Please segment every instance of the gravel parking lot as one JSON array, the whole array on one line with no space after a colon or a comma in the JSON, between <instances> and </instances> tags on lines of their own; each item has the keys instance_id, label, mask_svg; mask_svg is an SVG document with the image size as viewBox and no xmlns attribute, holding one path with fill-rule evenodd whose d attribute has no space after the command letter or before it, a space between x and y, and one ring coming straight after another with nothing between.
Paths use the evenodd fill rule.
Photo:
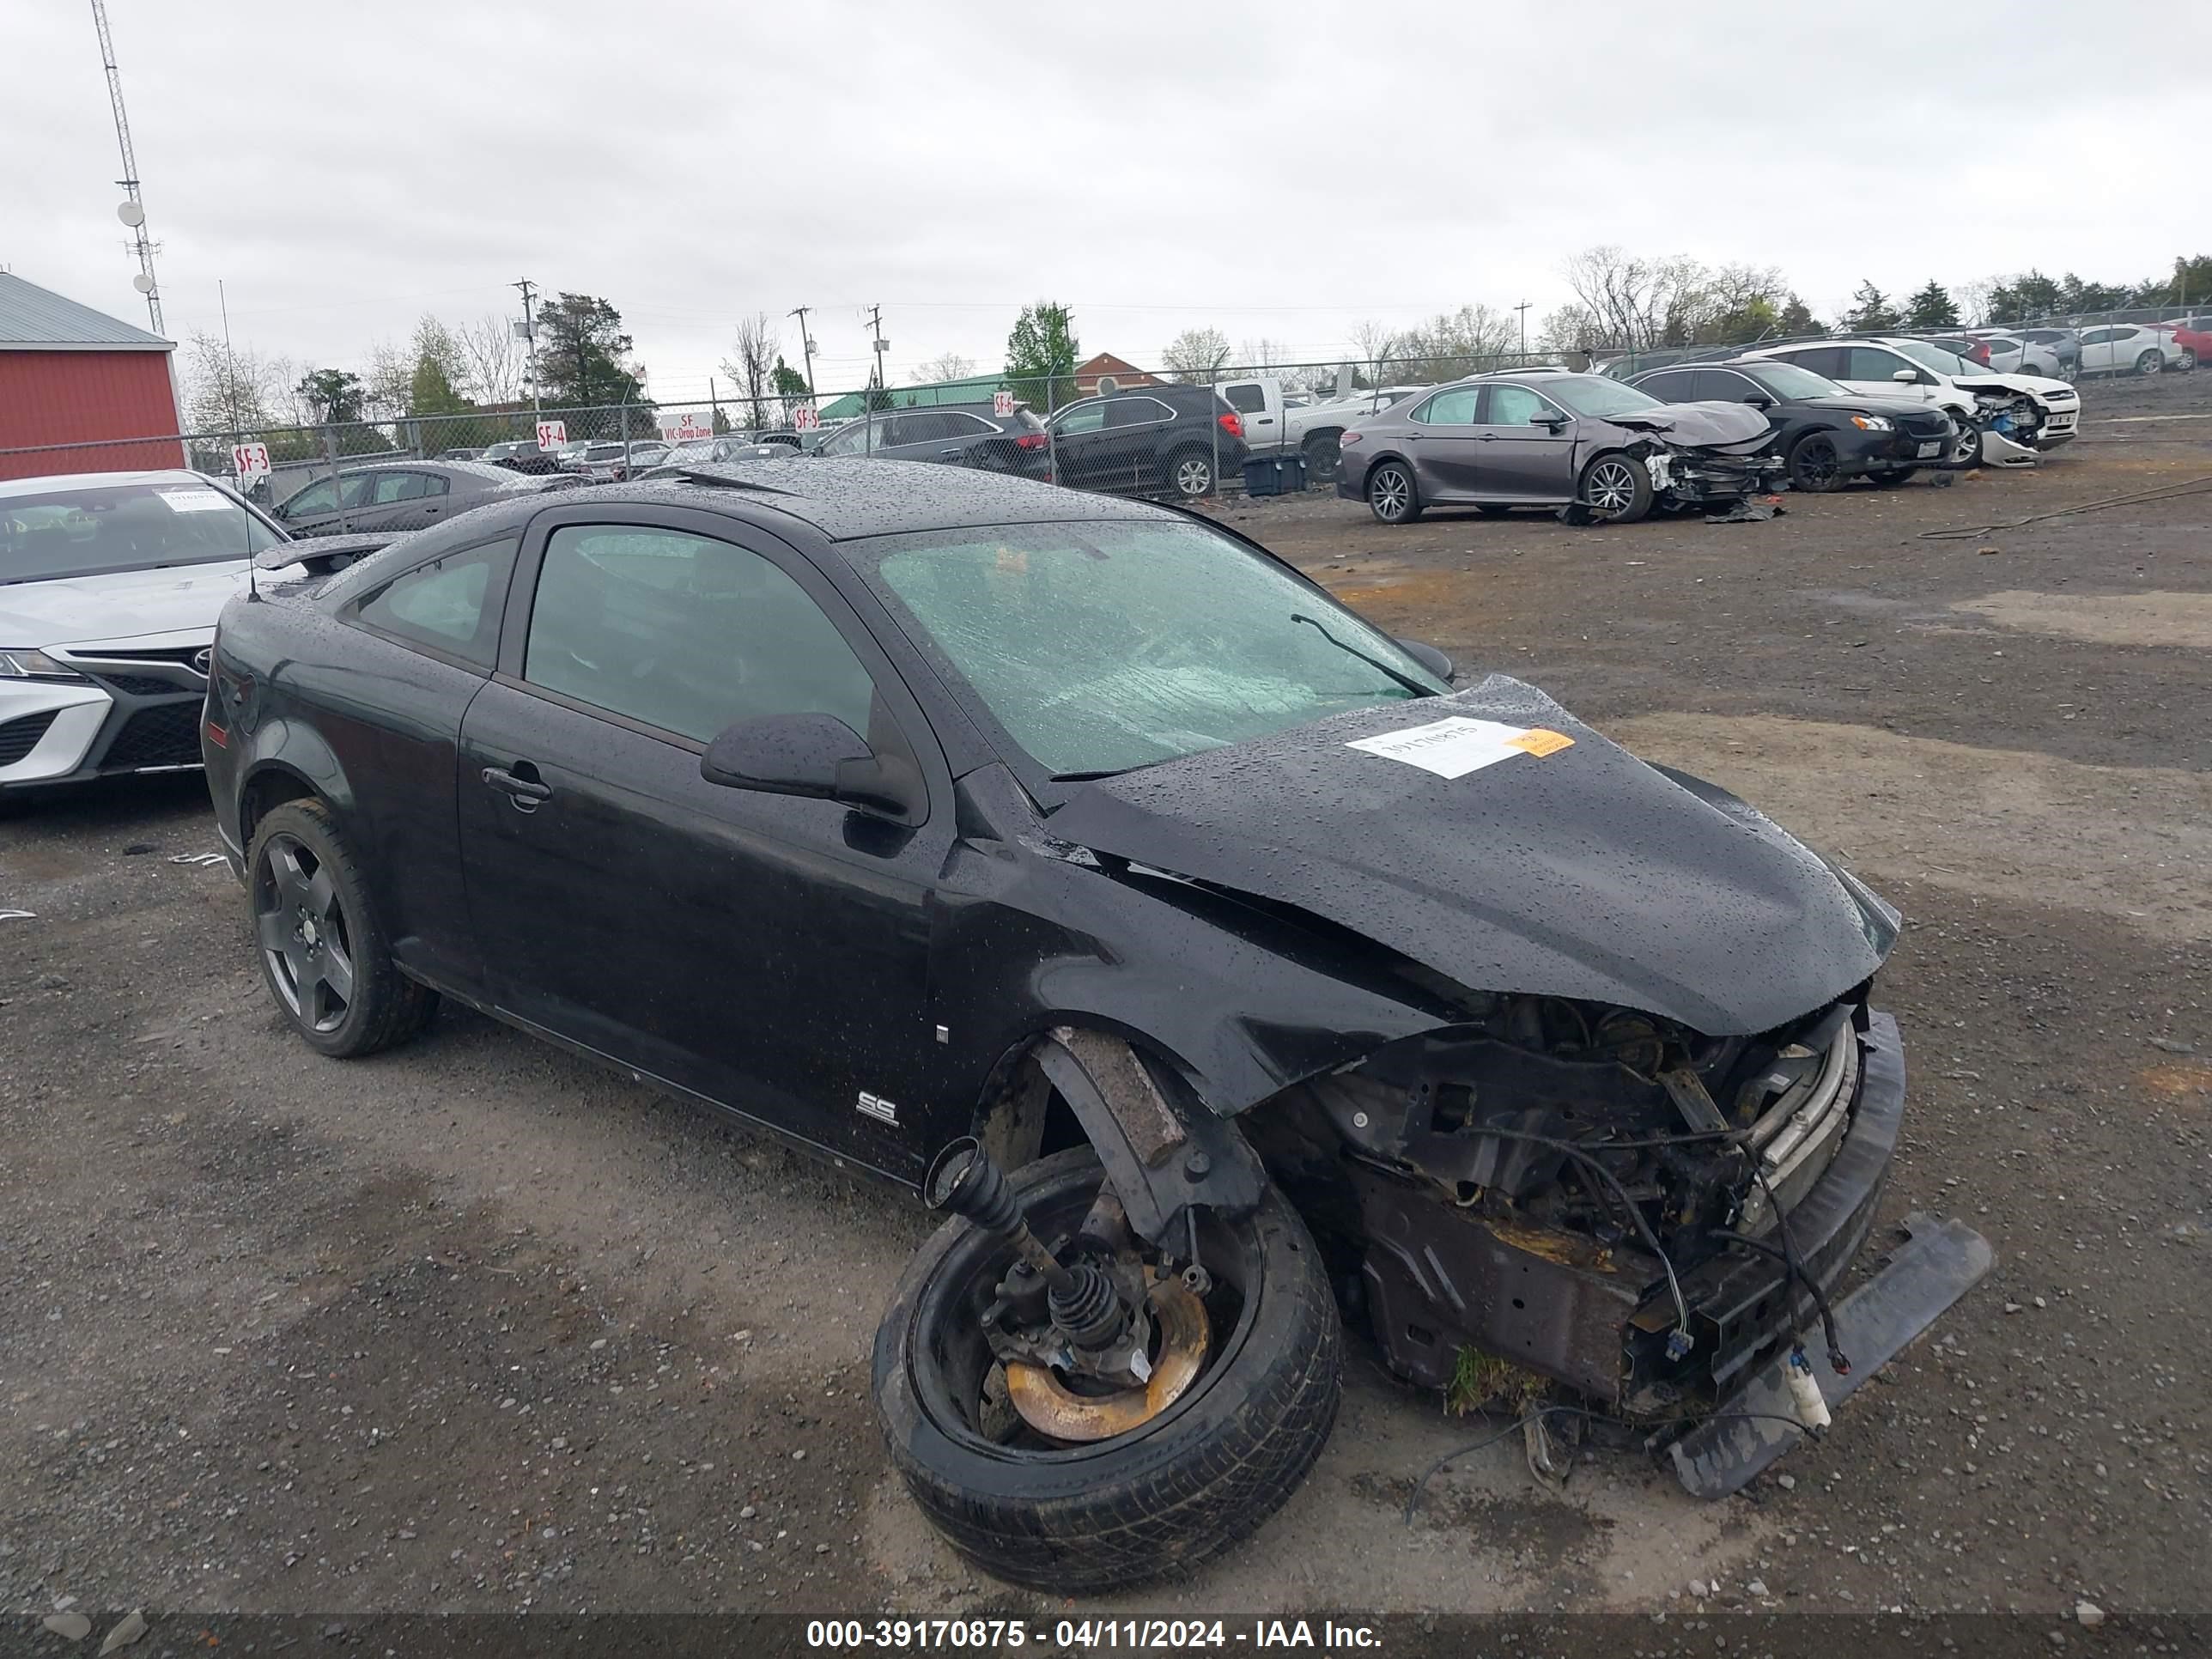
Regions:
<instances>
[{"instance_id":1,"label":"gravel parking lot","mask_svg":"<svg viewBox=\"0 0 2212 1659\"><path fill-rule=\"evenodd\" d=\"M1795 1451L1739 1498L1700 1505L1643 1460L1598 1452L1556 1496L1533 1485L1510 1440L1439 1477L1410 1531L1402 1516L1418 1471L1486 1430L1392 1383L1357 1344L1332 1448L1291 1506L1206 1577L1099 1609L1655 1610L1710 1603L1835 1611L2022 1609L2058 1620L2084 1599L2116 1613L2200 1608L2212 1489L2204 1290L2212 1223L2212 495L2202 493L1929 540L2212 474L2212 374L2087 386L2086 436L2037 472L1796 499L1772 522L1572 530L1544 515L1444 517L1394 531L1326 495L1232 505L1225 514L1389 628L1538 684L1640 754L1711 775L1850 862L1909 917L1880 999L1904 1024L1913 1102L1887 1206L1962 1214L1996 1243L1998 1269L1844 1411L1828 1442ZM224 866L177 861L216 848L201 782L189 776L58 799L0 823L0 907L34 913L0 922L0 1607L264 1610L791 1608L851 1614L1042 1605L975 1577L927 1530L889 1473L866 1395L868 1344L900 1262L927 1230L921 1207L471 1015L447 1011L424 1042L355 1065L321 1061L280 1030L250 955L240 892Z\"/></svg>"}]
</instances>

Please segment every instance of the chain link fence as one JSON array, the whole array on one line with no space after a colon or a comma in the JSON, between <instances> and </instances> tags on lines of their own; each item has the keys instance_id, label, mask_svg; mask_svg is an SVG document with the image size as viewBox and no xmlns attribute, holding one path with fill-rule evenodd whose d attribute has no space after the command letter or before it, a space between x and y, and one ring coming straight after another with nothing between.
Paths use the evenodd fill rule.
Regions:
<instances>
[{"instance_id":1,"label":"chain link fence","mask_svg":"<svg viewBox=\"0 0 2212 1659\"><path fill-rule=\"evenodd\" d=\"M319 478L344 485L336 498L372 530L378 508L444 488L406 463L480 463L530 474L571 473L596 482L636 478L657 468L822 455L946 462L1118 495L1202 500L1248 487L1272 493L1329 485L1338 462L1337 439L1350 424L1423 388L1472 374L1559 359L1513 351L1294 363L1216 363L1204 368L986 374L945 384L566 408L505 407L306 426L243 425L231 429L0 449L0 477L185 467L229 484L282 518L283 503Z\"/></svg>"}]
</instances>

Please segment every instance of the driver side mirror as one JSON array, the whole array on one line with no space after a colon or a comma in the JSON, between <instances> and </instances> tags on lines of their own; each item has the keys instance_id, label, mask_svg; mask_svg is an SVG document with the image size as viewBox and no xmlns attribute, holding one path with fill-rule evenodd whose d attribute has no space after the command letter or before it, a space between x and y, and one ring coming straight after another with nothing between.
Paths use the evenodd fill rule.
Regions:
<instances>
[{"instance_id":1,"label":"driver side mirror","mask_svg":"<svg viewBox=\"0 0 2212 1659\"><path fill-rule=\"evenodd\" d=\"M864 739L840 720L821 712L771 715L738 722L719 732L700 760L700 775L708 783L763 793L836 800L857 809L902 822L914 822L916 806Z\"/></svg>"},{"instance_id":2,"label":"driver side mirror","mask_svg":"<svg viewBox=\"0 0 2212 1659\"><path fill-rule=\"evenodd\" d=\"M1529 423L1543 426L1549 431L1556 433L1568 424L1568 417L1555 410L1541 410L1529 416Z\"/></svg>"},{"instance_id":3,"label":"driver side mirror","mask_svg":"<svg viewBox=\"0 0 2212 1659\"><path fill-rule=\"evenodd\" d=\"M1755 393L1741 399L1746 405L1761 410L1770 410L1775 406L1774 400L1766 395Z\"/></svg>"},{"instance_id":4,"label":"driver side mirror","mask_svg":"<svg viewBox=\"0 0 2212 1659\"><path fill-rule=\"evenodd\" d=\"M1451 658L1436 647L1416 640L1400 638L1395 641L1400 647L1439 678L1449 684L1453 682L1455 673L1455 666Z\"/></svg>"},{"instance_id":5,"label":"driver side mirror","mask_svg":"<svg viewBox=\"0 0 2212 1659\"><path fill-rule=\"evenodd\" d=\"M1894 372L1892 376L1893 381L1905 384L1917 384L1921 379L1918 372L1911 369L1900 369Z\"/></svg>"}]
</instances>

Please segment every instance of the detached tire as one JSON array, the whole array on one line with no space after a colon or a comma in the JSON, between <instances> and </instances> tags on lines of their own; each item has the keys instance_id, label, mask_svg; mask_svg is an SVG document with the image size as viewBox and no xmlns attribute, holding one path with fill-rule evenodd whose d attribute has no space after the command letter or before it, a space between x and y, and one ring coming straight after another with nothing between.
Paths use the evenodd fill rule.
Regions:
<instances>
[{"instance_id":1,"label":"detached tire","mask_svg":"<svg viewBox=\"0 0 2212 1659\"><path fill-rule=\"evenodd\" d=\"M1295 1210L1272 1188L1256 1213L1241 1222L1203 1221L1200 1253L1217 1283L1206 1300L1213 1331L1204 1370L1176 1403L1129 1432L1089 1444L1055 1445L1024 1430L1008 1441L986 1437L981 1401L991 1362L978 1320L1007 1248L960 1219L948 1222L922 1246L903 1275L875 1340L873 1387L892 1462L923 1513L962 1556L1001 1581L1059 1594L1094 1593L1190 1571L1246 1537L1286 1500L1313 1466L1334 1423L1340 1393L1340 1322L1318 1251ZM1026 1165L1007 1177L1036 1233L1048 1244L1075 1231L1103 1178L1096 1156L1086 1146Z\"/></svg>"},{"instance_id":2,"label":"detached tire","mask_svg":"<svg viewBox=\"0 0 2212 1659\"><path fill-rule=\"evenodd\" d=\"M331 1058L352 1058L373 1054L416 1036L435 1014L437 994L403 975L393 961L359 862L325 804L301 799L279 805L264 816L256 828L246 861L250 917L265 980L279 1010L308 1046Z\"/></svg>"}]
</instances>

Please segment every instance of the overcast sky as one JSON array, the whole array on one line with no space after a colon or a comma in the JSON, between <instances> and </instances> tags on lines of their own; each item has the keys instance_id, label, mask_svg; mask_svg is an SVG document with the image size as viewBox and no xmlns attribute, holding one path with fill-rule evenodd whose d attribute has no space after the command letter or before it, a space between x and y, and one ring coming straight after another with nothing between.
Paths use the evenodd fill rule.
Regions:
<instances>
[{"instance_id":1,"label":"overcast sky","mask_svg":"<svg viewBox=\"0 0 2212 1659\"><path fill-rule=\"evenodd\" d=\"M2201 0L2134 0L1875 11L1735 4L1217 4L1125 0L1110 7L820 1L793 6L420 3L180 6L170 0L109 0L170 334L219 330L218 278L238 341L307 363L362 368L373 341L404 337L426 309L456 322L515 308L514 279L605 296L623 312L659 398L702 397L741 313L769 313L797 362L793 306L812 305L823 392L866 377L865 306L883 305L894 382L945 350L995 366L1020 305L1046 296L1073 306L1082 346L1147 363L1186 325L1279 342L1291 359L1336 357L1361 319L1404 323L1464 302L1532 303L1530 326L1565 298L1561 261L1589 244L1778 265L1820 314L1832 315L1863 276L1893 293L2028 268L2132 282L2212 245L2201 155L2212 121L2212 8ZM145 321L116 207L119 166L93 24L83 0L1 0L0 266L121 317Z\"/></svg>"}]
</instances>

